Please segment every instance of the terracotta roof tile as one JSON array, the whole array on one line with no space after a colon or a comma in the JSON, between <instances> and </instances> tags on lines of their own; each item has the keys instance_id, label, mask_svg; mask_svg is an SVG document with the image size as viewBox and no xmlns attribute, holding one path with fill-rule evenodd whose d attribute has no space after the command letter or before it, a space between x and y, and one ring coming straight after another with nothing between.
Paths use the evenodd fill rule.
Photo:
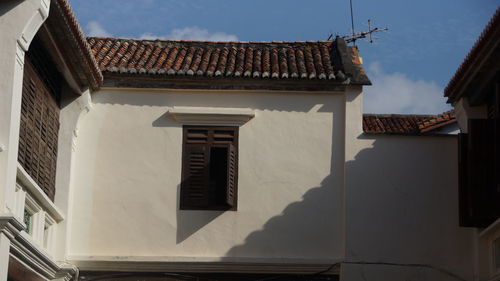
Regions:
<instances>
[{"instance_id":1,"label":"terracotta roof tile","mask_svg":"<svg viewBox=\"0 0 500 281\"><path fill-rule=\"evenodd\" d=\"M147 40L89 37L88 42L101 70L105 72L136 74L173 75L187 75L255 78L294 79L311 79L330 80L336 82L343 82L347 77L333 75L343 69L336 69L335 65L342 67L338 62L334 64L334 59L341 60L339 55L333 56L336 41L322 41L288 42L281 41L265 42L223 42L156 40Z\"/></svg>"},{"instance_id":2,"label":"terracotta roof tile","mask_svg":"<svg viewBox=\"0 0 500 281\"><path fill-rule=\"evenodd\" d=\"M363 129L365 133L380 134L396 134L417 135L426 133L443 126L449 124L456 122L456 117L454 111L452 110L439 115L413 115L391 114L390 115L384 114L363 114Z\"/></svg>"}]
</instances>

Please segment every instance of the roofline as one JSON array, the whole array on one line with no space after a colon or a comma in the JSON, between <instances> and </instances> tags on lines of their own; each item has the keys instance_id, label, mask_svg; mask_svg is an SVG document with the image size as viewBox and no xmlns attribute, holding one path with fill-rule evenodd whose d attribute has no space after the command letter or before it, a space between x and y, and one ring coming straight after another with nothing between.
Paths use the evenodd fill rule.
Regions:
<instances>
[{"instance_id":1,"label":"roofline","mask_svg":"<svg viewBox=\"0 0 500 281\"><path fill-rule=\"evenodd\" d=\"M334 53L331 63L335 65L334 69L338 70L336 74L325 73L318 76L298 77L299 72L287 73L282 73L282 77L296 84L306 80L311 80L318 81L325 80L332 85L371 85L371 81L368 78L363 68L362 63L357 50L355 47L347 46L346 42L342 38L338 37L333 41L197 41L189 40L137 39L110 37L86 37L92 47L104 48L102 41L109 48L113 47L112 51L105 49L105 52L112 52L114 56L118 49L117 44L136 44L163 48L172 43L174 47L199 47L236 49L247 48L259 49L261 47L269 47L283 49L299 47L308 50L320 48L329 48ZM258 77L261 80L275 80L275 73L280 74L279 71L270 73L269 71L263 72L262 76L257 72L257 76L249 71L242 73L238 71L223 74L219 71L210 74L204 70L200 74L177 68L167 68L147 66L141 67L140 69L114 65L108 62L113 60L102 53L96 54L96 59L101 63L105 61L101 66L101 70L104 75L106 80L112 77L128 76L137 79L140 77L147 78L152 81L169 80L171 84L174 77L197 77L196 79L206 76L221 80L243 76L249 80L256 80L258 79L248 79ZM143 79L141 79L142 87L148 87ZM128 84L119 81L121 85ZM97 42L102 42L99 46ZM324 60L324 58L319 58L319 60ZM332 56L332 52L328 55Z\"/></svg>"},{"instance_id":2,"label":"roofline","mask_svg":"<svg viewBox=\"0 0 500 281\"><path fill-rule=\"evenodd\" d=\"M203 43L226 44L304 44L327 43L335 43L335 40L318 40L296 41L221 41L199 40L179 40L175 39L155 38L156 39L150 38L142 38L144 39L136 38L123 37L101 36L88 36L87 39L115 40L134 41L143 41L155 42L178 43Z\"/></svg>"},{"instance_id":3,"label":"roofline","mask_svg":"<svg viewBox=\"0 0 500 281\"><path fill-rule=\"evenodd\" d=\"M494 33L500 26L500 6L499 6L486 26L465 58L452 77L447 85L444 90L444 96L449 98L448 102L452 101L455 98L456 94L455 90L460 81L461 81L465 78L467 70L472 66L474 60L478 59L479 54L485 46L487 42L493 39L499 40L499 38L495 38Z\"/></svg>"},{"instance_id":4,"label":"roofline","mask_svg":"<svg viewBox=\"0 0 500 281\"><path fill-rule=\"evenodd\" d=\"M417 132L411 132L407 133L399 132L385 132L367 131L363 131L364 136L365 135L376 136L393 136L414 137L458 137L456 136L458 135L454 134L434 133L431 131L423 133Z\"/></svg>"},{"instance_id":5,"label":"roofline","mask_svg":"<svg viewBox=\"0 0 500 281\"><path fill-rule=\"evenodd\" d=\"M366 134L387 135L401 135L420 136L433 135L431 132L442 127L453 124L457 123L457 119L455 115L453 117L454 111L453 109L436 115L418 114L376 114L370 113L362 115L363 121L365 117L395 118L427 118L427 120L419 121L416 128L412 131L405 132L391 131L386 131L364 130L362 131ZM426 125L425 123L431 120L436 120L444 115L452 115L452 117L448 120L440 122L436 121L432 124Z\"/></svg>"},{"instance_id":6,"label":"roofline","mask_svg":"<svg viewBox=\"0 0 500 281\"><path fill-rule=\"evenodd\" d=\"M457 119L456 118L449 120L429 127L427 128L421 129L420 132L423 133L429 132L434 130L445 126L448 125L457 123Z\"/></svg>"},{"instance_id":7,"label":"roofline","mask_svg":"<svg viewBox=\"0 0 500 281\"><path fill-rule=\"evenodd\" d=\"M54 8L51 9L47 23L52 20L56 20L57 25L50 27L56 29L60 28L63 32L72 38L69 43L77 50L79 58L83 59L81 66L86 73L85 74L88 80L89 86L92 89L96 89L103 83L103 76L101 71L99 68L94 56L91 51L90 46L87 41L83 31L68 1L69 0L58 0L53 3Z\"/></svg>"},{"instance_id":8,"label":"roofline","mask_svg":"<svg viewBox=\"0 0 500 281\"><path fill-rule=\"evenodd\" d=\"M436 115L428 114L386 114L368 113L364 113L363 116L386 117L426 117L430 118L437 117L442 114L446 114L447 112Z\"/></svg>"}]
</instances>

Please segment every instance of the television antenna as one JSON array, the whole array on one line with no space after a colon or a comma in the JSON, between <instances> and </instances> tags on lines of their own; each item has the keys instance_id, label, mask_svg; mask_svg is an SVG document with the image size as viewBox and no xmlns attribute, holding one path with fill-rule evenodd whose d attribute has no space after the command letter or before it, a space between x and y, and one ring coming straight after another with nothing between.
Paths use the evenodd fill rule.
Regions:
<instances>
[{"instance_id":1,"label":"television antenna","mask_svg":"<svg viewBox=\"0 0 500 281\"><path fill-rule=\"evenodd\" d=\"M388 28L384 27L386 28L373 27L371 19L368 19L368 30L366 31L355 32L354 21L354 15L353 11L352 0L350 0L350 5L351 27L351 34L343 35L338 35L336 36L342 38L348 43L353 43L353 46L356 46L356 41L360 39L367 39L369 43L373 43L373 41L377 39L373 34L379 32L383 32L388 31ZM327 40L329 40L333 39L333 34L330 34Z\"/></svg>"},{"instance_id":2,"label":"television antenna","mask_svg":"<svg viewBox=\"0 0 500 281\"><path fill-rule=\"evenodd\" d=\"M344 35L339 37L343 38L346 42L351 43L351 41L355 47L356 43L356 41L360 39L367 39L369 43L374 43L372 42L378 38L372 35L375 33L388 31L388 28L386 28L372 27L372 23L370 19L368 19L368 29L367 31L363 31L357 32L353 30L352 34Z\"/></svg>"}]
</instances>

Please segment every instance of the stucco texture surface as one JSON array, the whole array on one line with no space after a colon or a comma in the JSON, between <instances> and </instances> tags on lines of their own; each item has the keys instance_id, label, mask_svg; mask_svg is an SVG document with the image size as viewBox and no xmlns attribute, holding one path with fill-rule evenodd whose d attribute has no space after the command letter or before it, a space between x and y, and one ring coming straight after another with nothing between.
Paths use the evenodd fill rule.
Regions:
<instances>
[{"instance_id":1,"label":"stucco texture surface","mask_svg":"<svg viewBox=\"0 0 500 281\"><path fill-rule=\"evenodd\" d=\"M458 212L457 138L453 136L416 137L408 136L381 136L359 135L355 142L359 152L346 161L346 260L361 263L345 265L342 280L461 280L454 277L472 281L473 261L473 230L459 227ZM395 263L390 266L382 263Z\"/></svg>"},{"instance_id":2,"label":"stucco texture surface","mask_svg":"<svg viewBox=\"0 0 500 281\"><path fill-rule=\"evenodd\" d=\"M331 93L319 94L247 92L199 93L194 92L136 91L101 90L93 95L93 107L79 123L76 141L72 185L74 191L71 236L68 252L70 256L166 257L171 260L179 258L213 258L221 260L228 258L328 260L343 256L343 204L344 118L345 100L343 95ZM239 148L239 183L237 211L180 211L178 203L181 174L182 126L168 116L167 111L174 106L253 109L256 117L240 127Z\"/></svg>"}]
</instances>

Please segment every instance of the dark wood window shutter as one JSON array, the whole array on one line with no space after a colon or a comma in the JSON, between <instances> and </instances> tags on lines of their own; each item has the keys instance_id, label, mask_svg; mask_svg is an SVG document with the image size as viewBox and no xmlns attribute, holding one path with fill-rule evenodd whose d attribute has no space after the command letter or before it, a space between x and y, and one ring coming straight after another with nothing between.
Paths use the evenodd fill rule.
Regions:
<instances>
[{"instance_id":1,"label":"dark wood window shutter","mask_svg":"<svg viewBox=\"0 0 500 281\"><path fill-rule=\"evenodd\" d=\"M183 152L182 179L180 195L180 209L185 210L236 210L237 206L237 187L238 165L238 127L206 126L184 126L183 131Z\"/></svg>"},{"instance_id":2,"label":"dark wood window shutter","mask_svg":"<svg viewBox=\"0 0 500 281\"><path fill-rule=\"evenodd\" d=\"M470 119L468 125L469 131L466 137L461 135L460 144L460 204L461 226L482 227L487 226L499 217L500 213L500 191L497 186L498 178L495 168L495 123L493 119Z\"/></svg>"},{"instance_id":3,"label":"dark wood window shutter","mask_svg":"<svg viewBox=\"0 0 500 281\"><path fill-rule=\"evenodd\" d=\"M183 173L183 177L181 185L181 210L184 206L199 207L207 207L209 202L209 196L207 187L209 182L209 150L208 146L203 144L199 145L192 145L184 145Z\"/></svg>"},{"instance_id":4,"label":"dark wood window shutter","mask_svg":"<svg viewBox=\"0 0 500 281\"><path fill-rule=\"evenodd\" d=\"M236 149L234 145L230 143L228 150L228 156L227 163L228 169L227 174L227 186L226 203L233 208L236 204L237 188L237 166Z\"/></svg>"}]
</instances>

